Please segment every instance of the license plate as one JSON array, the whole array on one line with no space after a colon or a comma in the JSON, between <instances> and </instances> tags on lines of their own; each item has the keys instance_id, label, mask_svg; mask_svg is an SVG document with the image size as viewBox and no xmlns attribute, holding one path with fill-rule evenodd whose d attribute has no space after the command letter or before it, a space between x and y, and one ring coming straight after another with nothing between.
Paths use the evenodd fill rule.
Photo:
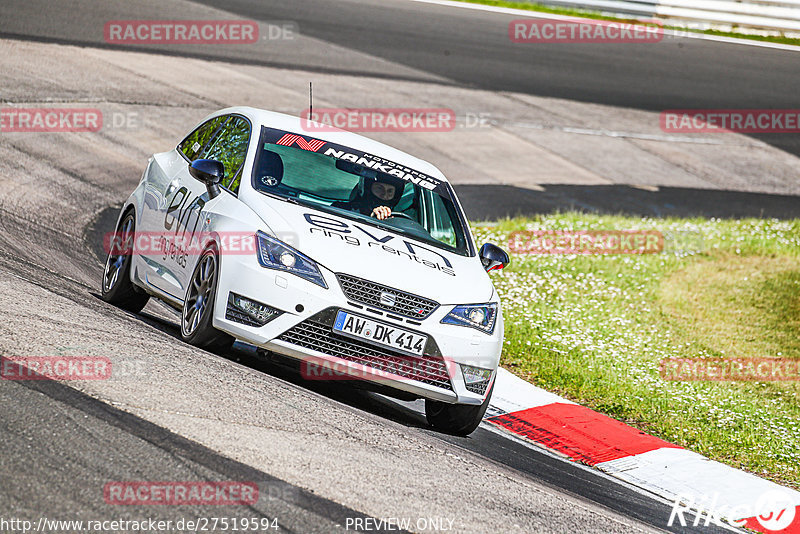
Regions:
<instances>
[{"instance_id":1,"label":"license plate","mask_svg":"<svg viewBox=\"0 0 800 534\"><path fill-rule=\"evenodd\" d=\"M427 336L420 335L388 324L376 321L344 311L339 311L333 326L334 331L356 338L367 340L373 343L389 347L404 352L416 355L422 355L427 341Z\"/></svg>"}]
</instances>

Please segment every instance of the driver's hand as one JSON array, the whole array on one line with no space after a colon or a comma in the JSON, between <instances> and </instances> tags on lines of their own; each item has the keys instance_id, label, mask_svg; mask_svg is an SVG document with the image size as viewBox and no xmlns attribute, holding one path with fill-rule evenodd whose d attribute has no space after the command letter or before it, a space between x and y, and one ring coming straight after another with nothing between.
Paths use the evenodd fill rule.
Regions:
<instances>
[{"instance_id":1,"label":"driver's hand","mask_svg":"<svg viewBox=\"0 0 800 534\"><path fill-rule=\"evenodd\" d=\"M371 214L374 218L375 217L380 220L383 220L387 218L391 215L391 209L386 206L379 206L374 209Z\"/></svg>"}]
</instances>

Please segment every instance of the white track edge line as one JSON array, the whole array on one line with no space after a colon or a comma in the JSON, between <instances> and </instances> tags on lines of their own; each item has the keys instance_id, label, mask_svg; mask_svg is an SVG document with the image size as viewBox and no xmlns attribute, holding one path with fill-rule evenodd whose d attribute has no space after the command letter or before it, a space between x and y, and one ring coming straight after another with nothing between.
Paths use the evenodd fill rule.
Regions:
<instances>
[{"instance_id":1,"label":"white track edge line","mask_svg":"<svg viewBox=\"0 0 800 534\"><path fill-rule=\"evenodd\" d=\"M501 7L446 0L408 0L413 2L468 9L527 17L554 20L584 20L597 23L598 19L585 18L576 16L568 16L528 10ZM719 36L688 31L680 32L673 30L665 29L663 34L675 37L704 40L729 44L736 44L788 51L800 52L800 46L760 41L749 39Z\"/></svg>"}]
</instances>

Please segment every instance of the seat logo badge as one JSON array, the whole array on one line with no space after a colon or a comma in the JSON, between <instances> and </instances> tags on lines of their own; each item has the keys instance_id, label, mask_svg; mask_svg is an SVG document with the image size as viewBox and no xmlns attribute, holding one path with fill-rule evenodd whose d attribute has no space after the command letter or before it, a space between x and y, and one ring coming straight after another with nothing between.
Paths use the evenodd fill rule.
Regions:
<instances>
[{"instance_id":1,"label":"seat logo badge","mask_svg":"<svg viewBox=\"0 0 800 534\"><path fill-rule=\"evenodd\" d=\"M380 302L384 305L390 307L394 307L396 303L396 295L392 293L386 292L381 292L380 297Z\"/></svg>"}]
</instances>

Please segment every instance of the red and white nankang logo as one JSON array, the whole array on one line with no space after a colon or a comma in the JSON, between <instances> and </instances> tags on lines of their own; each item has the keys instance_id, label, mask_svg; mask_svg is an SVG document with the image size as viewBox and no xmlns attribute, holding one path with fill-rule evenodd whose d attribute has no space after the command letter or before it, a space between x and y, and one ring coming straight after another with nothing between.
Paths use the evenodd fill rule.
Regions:
<instances>
[{"instance_id":1,"label":"red and white nankang logo","mask_svg":"<svg viewBox=\"0 0 800 534\"><path fill-rule=\"evenodd\" d=\"M307 140L301 136L294 134L287 133L275 143L279 145L290 146L296 144L301 148L305 150L316 152L325 145L325 141L313 139Z\"/></svg>"}]
</instances>

